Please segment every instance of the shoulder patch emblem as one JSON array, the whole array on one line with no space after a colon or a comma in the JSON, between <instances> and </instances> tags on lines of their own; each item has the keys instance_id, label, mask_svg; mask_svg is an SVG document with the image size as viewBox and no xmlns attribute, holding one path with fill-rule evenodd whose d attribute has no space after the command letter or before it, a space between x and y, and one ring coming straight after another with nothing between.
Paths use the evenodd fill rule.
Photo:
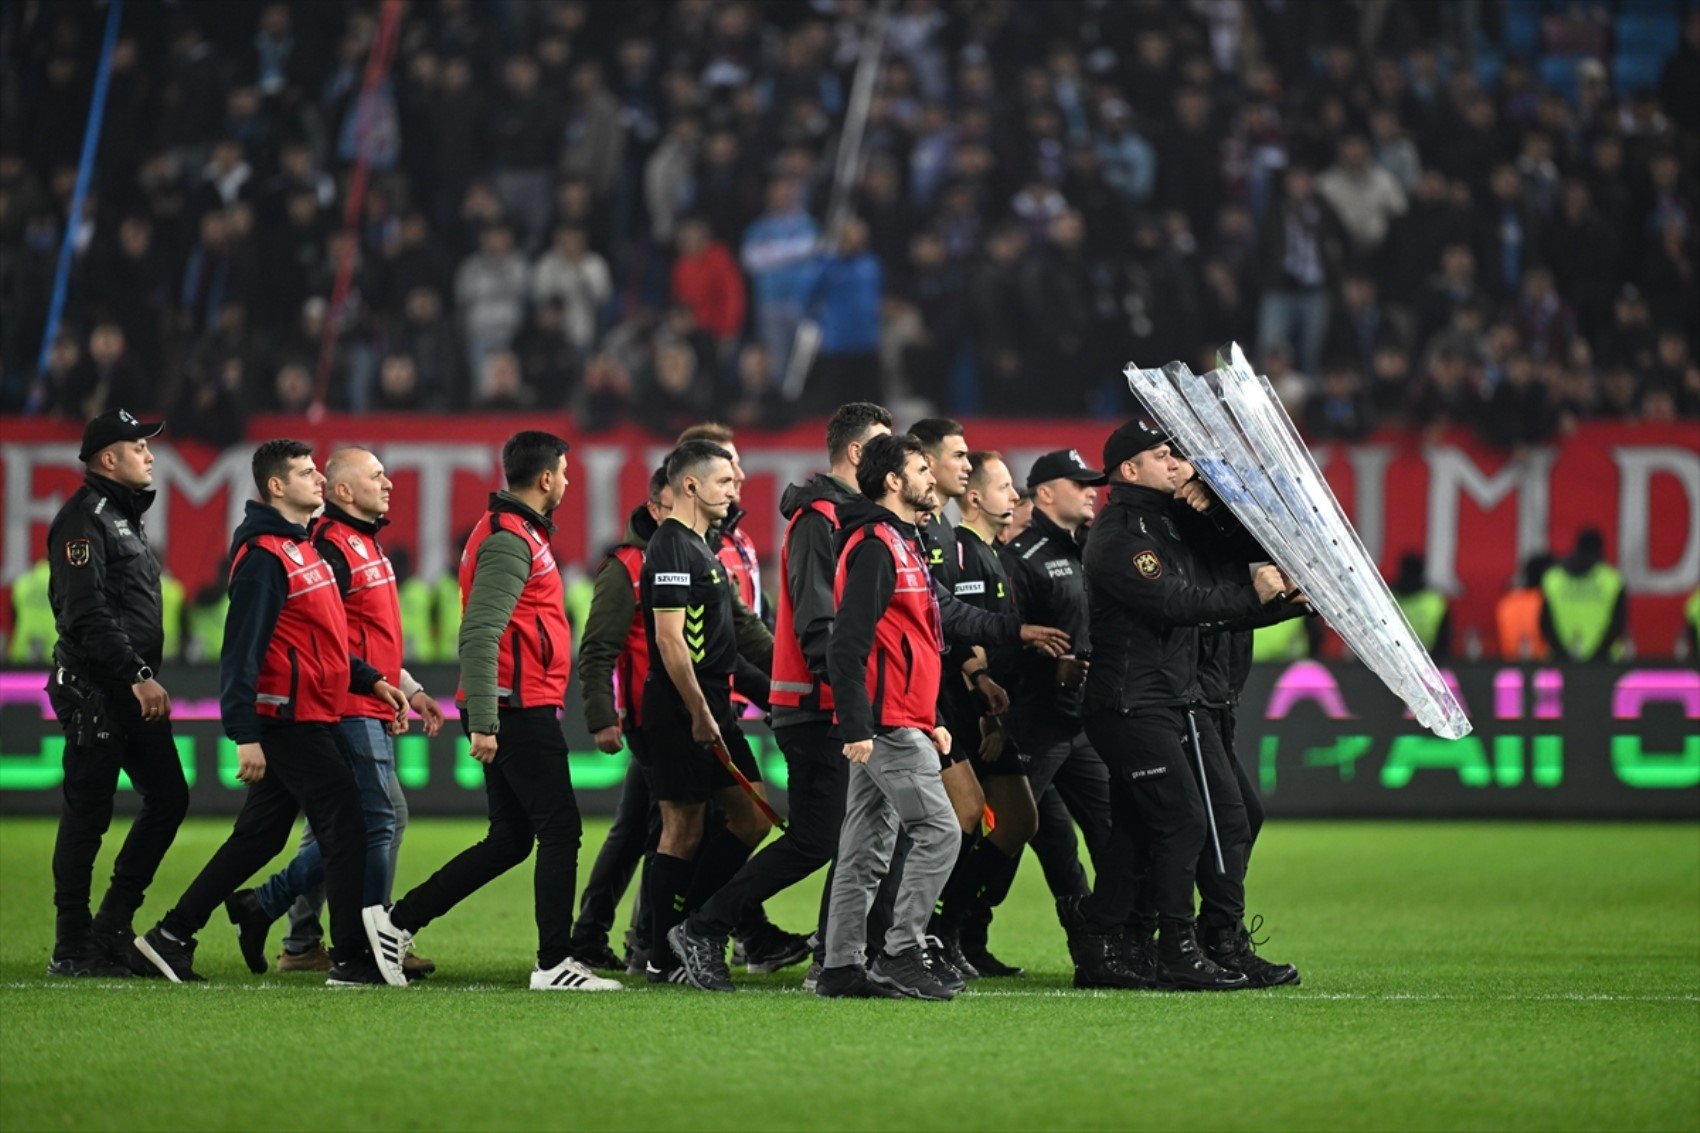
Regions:
<instances>
[{"instance_id":1,"label":"shoulder patch emblem","mask_svg":"<svg viewBox=\"0 0 1700 1133\"><path fill-rule=\"evenodd\" d=\"M287 557L297 565L304 565L304 559L300 551L295 543L291 541L287 541L282 544L281 549Z\"/></svg>"},{"instance_id":2,"label":"shoulder patch emblem","mask_svg":"<svg viewBox=\"0 0 1700 1133\"><path fill-rule=\"evenodd\" d=\"M370 555L366 548L363 540L357 535L351 535L348 540L351 547L363 560L369 559Z\"/></svg>"},{"instance_id":3,"label":"shoulder patch emblem","mask_svg":"<svg viewBox=\"0 0 1700 1133\"><path fill-rule=\"evenodd\" d=\"M1163 573L1163 567L1158 557L1153 551L1145 550L1134 556L1133 562L1140 575L1147 580L1154 580L1160 578Z\"/></svg>"},{"instance_id":4,"label":"shoulder patch emblem","mask_svg":"<svg viewBox=\"0 0 1700 1133\"><path fill-rule=\"evenodd\" d=\"M65 550L67 562L70 566L79 568L87 565L91 559L92 549L90 540L86 537L70 540L66 545Z\"/></svg>"}]
</instances>

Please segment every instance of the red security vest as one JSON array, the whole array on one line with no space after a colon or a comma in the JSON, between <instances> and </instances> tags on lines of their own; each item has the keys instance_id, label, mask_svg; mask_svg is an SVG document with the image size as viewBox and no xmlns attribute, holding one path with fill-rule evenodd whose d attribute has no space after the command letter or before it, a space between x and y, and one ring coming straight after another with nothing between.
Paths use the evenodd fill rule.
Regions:
<instances>
[{"instance_id":1,"label":"red security vest","mask_svg":"<svg viewBox=\"0 0 1700 1133\"><path fill-rule=\"evenodd\" d=\"M633 589L634 609L631 625L615 666L615 705L621 718L623 731L630 732L639 729L642 692L649 668L648 641L640 593L642 568L644 559L643 551L633 546L623 545L613 550L612 555L629 575Z\"/></svg>"},{"instance_id":2,"label":"red security vest","mask_svg":"<svg viewBox=\"0 0 1700 1133\"><path fill-rule=\"evenodd\" d=\"M348 564L350 576L348 592L342 597L348 628L347 650L376 668L387 682L399 689L403 655L402 631L396 576L392 565L375 538L327 514L314 525L312 536L316 547L326 543L336 547ZM388 703L370 695L350 694L345 709L346 716L370 718L387 722L394 719L395 711Z\"/></svg>"},{"instance_id":3,"label":"red security vest","mask_svg":"<svg viewBox=\"0 0 1700 1133\"><path fill-rule=\"evenodd\" d=\"M286 572L287 593L263 659L257 681L256 711L259 715L301 722L335 723L342 718L349 693L348 629L343 606L331 570L311 543L267 533L245 542L232 559L231 576L249 553L268 553L276 557Z\"/></svg>"},{"instance_id":4,"label":"red security vest","mask_svg":"<svg viewBox=\"0 0 1700 1133\"><path fill-rule=\"evenodd\" d=\"M834 703L830 686L815 676L804 659L796 626L789 584L789 550L792 532L799 520L810 511L823 516L835 533L840 527L835 503L820 498L797 511L788 525L782 542L777 616L775 626L770 698L771 705L829 712L834 709Z\"/></svg>"},{"instance_id":5,"label":"red security vest","mask_svg":"<svg viewBox=\"0 0 1700 1133\"><path fill-rule=\"evenodd\" d=\"M509 708L562 707L571 667L570 629L565 613L563 588L547 534L519 514L506 510L491 510L475 526L461 557L458 576L463 614L473 585L478 551L485 539L500 530L516 534L531 552L532 569L505 629L498 655L497 697L500 706ZM464 687L457 692L457 703L465 707Z\"/></svg>"},{"instance_id":6,"label":"red security vest","mask_svg":"<svg viewBox=\"0 0 1700 1133\"><path fill-rule=\"evenodd\" d=\"M753 541L740 529L736 529L723 536L721 544L716 553L719 560L735 583L741 598L751 611L761 616L760 563Z\"/></svg>"},{"instance_id":7,"label":"red security vest","mask_svg":"<svg viewBox=\"0 0 1700 1133\"><path fill-rule=\"evenodd\" d=\"M848 538L838 561L834 589L835 603L842 602L851 552L870 537L883 543L893 558L897 576L894 592L877 625L867 664L866 682L875 722L887 728L914 727L931 731L936 725L944 645L941 615L927 564L914 548L890 523L880 522L861 527Z\"/></svg>"}]
</instances>

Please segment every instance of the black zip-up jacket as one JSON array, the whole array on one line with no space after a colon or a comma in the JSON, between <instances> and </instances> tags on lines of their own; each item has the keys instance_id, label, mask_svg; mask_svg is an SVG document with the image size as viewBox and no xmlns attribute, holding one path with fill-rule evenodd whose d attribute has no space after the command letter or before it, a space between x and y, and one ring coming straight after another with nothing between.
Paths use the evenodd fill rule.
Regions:
<instances>
[{"instance_id":1,"label":"black zip-up jacket","mask_svg":"<svg viewBox=\"0 0 1700 1133\"><path fill-rule=\"evenodd\" d=\"M112 689L129 689L144 665L157 670L162 660L163 632L159 563L146 540L142 517L156 497L152 490L134 491L106 477L89 474L55 517L48 530L49 598L57 626L56 663L74 676Z\"/></svg>"},{"instance_id":2,"label":"black zip-up jacket","mask_svg":"<svg viewBox=\"0 0 1700 1133\"><path fill-rule=\"evenodd\" d=\"M284 568L274 555L258 552L245 555L232 574L222 653L220 661L221 717L228 737L239 744L261 740L260 719L255 709L257 680L274 629L287 597L288 583ZM304 544L309 543L308 528L288 522L276 509L252 500L246 503L245 517L233 535L230 551L232 560L246 541L271 533ZM370 693L383 674L350 652L350 692Z\"/></svg>"},{"instance_id":3,"label":"black zip-up jacket","mask_svg":"<svg viewBox=\"0 0 1700 1133\"><path fill-rule=\"evenodd\" d=\"M1127 715L1146 709L1202 704L1203 698L1199 680L1199 626L1255 615L1262 605L1249 579L1237 584L1208 585L1174 522L1171 495L1135 484L1116 483L1111 486L1109 503L1095 521L1085 549L1093 653L1083 708L1085 713L1115 712Z\"/></svg>"},{"instance_id":4,"label":"black zip-up jacket","mask_svg":"<svg viewBox=\"0 0 1700 1133\"><path fill-rule=\"evenodd\" d=\"M832 635L836 611L833 591L837 561L832 528L823 517L810 509L790 530L786 547L788 571L780 583L788 588L793 614L793 627L806 664L817 680L828 681L827 647ZM788 485L781 495L780 512L787 523L816 500L829 500L841 509L863 498L851 486L823 472L798 485ZM831 721L834 713L816 708L779 706L773 708L773 725L780 726Z\"/></svg>"},{"instance_id":5,"label":"black zip-up jacket","mask_svg":"<svg viewBox=\"0 0 1700 1133\"><path fill-rule=\"evenodd\" d=\"M1057 627L1070 634L1073 655L1088 659L1091 654L1090 615L1083 558L1084 529L1079 537L1067 532L1035 506L1030 526L1008 545L1008 562L1017 600L1024 622ZM1056 682L1056 661L1034 650L1022 654L1016 666L1016 685L1010 690L1012 724L1040 723L1066 724L1080 718L1085 689L1064 690Z\"/></svg>"},{"instance_id":6,"label":"black zip-up jacket","mask_svg":"<svg viewBox=\"0 0 1700 1133\"><path fill-rule=\"evenodd\" d=\"M868 738L877 732L871 716L862 715L869 709L865 670L877 626L895 590L896 572L890 553L870 536L849 557L843 601L839 606L830 641L829 670L840 720L839 733L848 740ZM956 599L934 577L933 591L939 603L943 636L948 645L1002 645L1018 643L1022 621L1018 613L992 614ZM923 554L923 547L916 526L903 522L890 510L859 497L840 508L841 528L833 546L838 553L856 530L878 522L888 522ZM860 695L842 696L839 689L860 689Z\"/></svg>"},{"instance_id":7,"label":"black zip-up jacket","mask_svg":"<svg viewBox=\"0 0 1700 1133\"><path fill-rule=\"evenodd\" d=\"M1254 629L1313 613L1310 606L1271 601L1249 616L1206 628L1200 636L1199 674L1203 703L1214 708L1234 707L1250 673ZM1215 587L1247 582L1250 563L1268 561L1270 556L1225 505L1217 504L1203 514L1177 500L1173 505L1177 526L1197 562L1200 585Z\"/></svg>"}]
</instances>

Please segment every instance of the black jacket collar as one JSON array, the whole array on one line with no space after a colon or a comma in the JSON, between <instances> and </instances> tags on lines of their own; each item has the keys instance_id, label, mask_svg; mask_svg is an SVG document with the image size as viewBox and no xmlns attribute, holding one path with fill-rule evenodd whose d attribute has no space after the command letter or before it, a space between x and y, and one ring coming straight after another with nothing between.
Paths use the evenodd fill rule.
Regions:
<instances>
[{"instance_id":1,"label":"black jacket collar","mask_svg":"<svg viewBox=\"0 0 1700 1133\"><path fill-rule=\"evenodd\" d=\"M369 522L355 517L333 504L326 503L322 518L346 525L363 534L375 537L381 529L389 523L387 517L380 516L376 521Z\"/></svg>"},{"instance_id":2,"label":"black jacket collar","mask_svg":"<svg viewBox=\"0 0 1700 1133\"><path fill-rule=\"evenodd\" d=\"M1072 550L1079 551L1085 532L1085 526L1075 532L1068 531L1055 522L1036 506L1031 513L1030 527L1044 537Z\"/></svg>"},{"instance_id":3,"label":"black jacket collar","mask_svg":"<svg viewBox=\"0 0 1700 1133\"><path fill-rule=\"evenodd\" d=\"M1110 497L1112 502L1140 512L1165 513L1173 498L1172 493L1165 493L1143 485L1125 482L1114 482L1111 486ZM1035 509L1034 522L1038 522L1039 514Z\"/></svg>"},{"instance_id":4,"label":"black jacket collar","mask_svg":"<svg viewBox=\"0 0 1700 1133\"><path fill-rule=\"evenodd\" d=\"M306 527L292 523L273 507L250 499L245 505L244 519L234 533L231 546L232 556L247 541L262 535L275 535L305 543L309 537Z\"/></svg>"},{"instance_id":5,"label":"black jacket collar","mask_svg":"<svg viewBox=\"0 0 1700 1133\"><path fill-rule=\"evenodd\" d=\"M128 518L137 519L150 508L157 494L152 489L133 490L110 478L93 473L85 473L85 484L91 492L109 500Z\"/></svg>"},{"instance_id":6,"label":"black jacket collar","mask_svg":"<svg viewBox=\"0 0 1700 1133\"><path fill-rule=\"evenodd\" d=\"M538 526L551 535L555 532L555 526L549 518L536 511L505 490L491 493L489 501L489 510L493 512L507 512L516 514Z\"/></svg>"}]
</instances>

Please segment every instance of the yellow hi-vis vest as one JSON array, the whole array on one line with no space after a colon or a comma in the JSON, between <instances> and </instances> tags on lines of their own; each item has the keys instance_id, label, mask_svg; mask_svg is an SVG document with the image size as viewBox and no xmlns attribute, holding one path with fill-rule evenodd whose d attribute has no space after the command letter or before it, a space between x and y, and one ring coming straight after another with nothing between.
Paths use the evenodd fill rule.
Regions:
<instances>
[{"instance_id":1,"label":"yellow hi-vis vest","mask_svg":"<svg viewBox=\"0 0 1700 1133\"><path fill-rule=\"evenodd\" d=\"M1601 562L1583 576L1575 577L1559 566L1552 567L1543 575L1541 587L1552 623L1561 642L1572 657L1591 658L1599 648L1610 626L1612 614L1623 588L1622 576L1616 568ZM1621 643L1613 647L1611 655L1614 659L1621 654Z\"/></svg>"},{"instance_id":2,"label":"yellow hi-vis vest","mask_svg":"<svg viewBox=\"0 0 1700 1133\"><path fill-rule=\"evenodd\" d=\"M1433 590L1426 588L1407 595L1395 594L1394 598L1424 648L1433 651L1448 608L1448 603L1444 596Z\"/></svg>"},{"instance_id":3,"label":"yellow hi-vis vest","mask_svg":"<svg viewBox=\"0 0 1700 1133\"><path fill-rule=\"evenodd\" d=\"M15 580L12 587L14 611L13 634L9 650L9 659L15 663L51 660L57 637L55 618L49 599L50 566L46 559L35 563L30 569Z\"/></svg>"},{"instance_id":4,"label":"yellow hi-vis vest","mask_svg":"<svg viewBox=\"0 0 1700 1133\"><path fill-rule=\"evenodd\" d=\"M1252 657L1254 662L1279 662L1295 660L1308 656L1309 642L1303 618L1293 618L1275 624L1254 629Z\"/></svg>"}]
</instances>

